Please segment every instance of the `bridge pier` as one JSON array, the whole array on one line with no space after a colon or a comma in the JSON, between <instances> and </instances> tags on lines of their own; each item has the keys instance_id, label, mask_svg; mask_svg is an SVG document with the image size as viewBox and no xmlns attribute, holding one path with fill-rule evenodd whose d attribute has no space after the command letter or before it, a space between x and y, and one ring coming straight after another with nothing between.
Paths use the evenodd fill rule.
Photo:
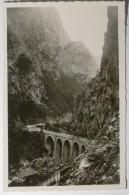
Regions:
<instances>
[{"instance_id":1,"label":"bridge pier","mask_svg":"<svg viewBox=\"0 0 129 195\"><path fill-rule=\"evenodd\" d=\"M53 154L53 158L56 158L57 156L57 149L55 144Z\"/></svg>"},{"instance_id":2,"label":"bridge pier","mask_svg":"<svg viewBox=\"0 0 129 195\"><path fill-rule=\"evenodd\" d=\"M63 149L63 145L62 144L62 148L61 159L61 163L63 163L63 151L64 153Z\"/></svg>"},{"instance_id":3,"label":"bridge pier","mask_svg":"<svg viewBox=\"0 0 129 195\"><path fill-rule=\"evenodd\" d=\"M73 151L71 146L70 153L70 161L74 160L73 159Z\"/></svg>"}]
</instances>

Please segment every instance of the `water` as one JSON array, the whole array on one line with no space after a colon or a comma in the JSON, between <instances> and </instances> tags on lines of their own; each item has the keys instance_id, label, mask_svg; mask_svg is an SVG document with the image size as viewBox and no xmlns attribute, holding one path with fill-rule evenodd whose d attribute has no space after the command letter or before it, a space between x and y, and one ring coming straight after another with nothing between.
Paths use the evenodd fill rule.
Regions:
<instances>
[{"instance_id":1,"label":"water","mask_svg":"<svg viewBox=\"0 0 129 195\"><path fill-rule=\"evenodd\" d=\"M67 166L50 174L45 174L47 175L43 174L44 175L36 174L27 176L25 180L23 181L25 182L14 182L14 181L9 184L10 188L12 186L47 186L56 185L60 185L60 181L61 183L63 182L67 179L69 175L69 171L71 170L71 166Z\"/></svg>"},{"instance_id":2,"label":"water","mask_svg":"<svg viewBox=\"0 0 129 195\"><path fill-rule=\"evenodd\" d=\"M38 186L47 186L55 184L59 182L60 180L60 170L56 171L44 179L44 181L40 181L37 185Z\"/></svg>"}]
</instances>

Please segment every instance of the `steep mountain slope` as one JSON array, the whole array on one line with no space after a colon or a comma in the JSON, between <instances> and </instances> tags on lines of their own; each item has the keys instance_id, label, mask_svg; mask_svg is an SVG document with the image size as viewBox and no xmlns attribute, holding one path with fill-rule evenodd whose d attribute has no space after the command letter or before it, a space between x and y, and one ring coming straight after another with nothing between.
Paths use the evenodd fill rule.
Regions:
<instances>
[{"instance_id":1,"label":"steep mountain slope","mask_svg":"<svg viewBox=\"0 0 129 195\"><path fill-rule=\"evenodd\" d=\"M110 117L112 117L113 112L118 111L119 107L119 74L118 41L118 29L117 8L111 7L109 8L108 9L108 29L106 33L105 34L105 43L103 49L103 54L101 62L101 66L100 73L94 78L92 80L89 84L88 82L88 87L87 92L82 94L77 97L75 104L75 121L73 122L77 122L80 124L85 123L84 127L83 128L86 134L85 128L86 130L87 128L87 136L93 133L91 137L89 136L90 139L95 136L96 133L98 128L102 128L105 123L108 119ZM88 126L89 127L85 127L85 125Z\"/></svg>"},{"instance_id":2,"label":"steep mountain slope","mask_svg":"<svg viewBox=\"0 0 129 195\"><path fill-rule=\"evenodd\" d=\"M88 83L91 79L91 78L95 77L97 69L97 67L94 59L92 55L85 46L82 42L72 42L72 41L68 43L68 44L62 51L61 49L57 57L57 61L60 65L64 73L70 76L70 77L72 76L77 79L78 82L82 84L84 84Z\"/></svg>"},{"instance_id":3,"label":"steep mountain slope","mask_svg":"<svg viewBox=\"0 0 129 195\"><path fill-rule=\"evenodd\" d=\"M63 28L62 23L57 10L52 7L47 8L8 8L7 14L8 20L8 71L9 112L9 121L13 121L22 120L24 124L39 122L39 120L43 120L48 116L61 116L65 113L72 112L74 97L80 92L85 89L88 81L95 75L97 69L93 57L82 43L71 42L67 34Z\"/></svg>"},{"instance_id":4,"label":"steep mountain slope","mask_svg":"<svg viewBox=\"0 0 129 195\"><path fill-rule=\"evenodd\" d=\"M71 184L114 184L120 182L119 177L119 94L119 75L118 40L118 7L108 7L108 22L107 31L105 34L105 41L103 49L103 54L101 62L101 69L99 74L89 83L87 93L78 96L75 103L74 115L72 123L71 132L76 135L83 136L87 137L91 142L91 147L87 153L86 159L90 164L86 170L78 175Z\"/></svg>"}]
</instances>

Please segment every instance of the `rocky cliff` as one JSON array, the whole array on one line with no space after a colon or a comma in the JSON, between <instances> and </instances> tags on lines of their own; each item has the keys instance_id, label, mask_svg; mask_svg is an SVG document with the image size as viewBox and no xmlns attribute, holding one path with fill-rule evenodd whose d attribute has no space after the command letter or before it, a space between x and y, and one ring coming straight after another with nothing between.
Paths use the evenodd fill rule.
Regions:
<instances>
[{"instance_id":1,"label":"rocky cliff","mask_svg":"<svg viewBox=\"0 0 129 195\"><path fill-rule=\"evenodd\" d=\"M91 79L91 78L95 77L97 69L97 67L94 59L92 55L88 50L83 43L78 41L76 42L74 41L73 43L72 41L68 43L68 44L62 51L61 49L57 57L57 60L61 67L63 72L71 77L74 77L80 84L84 84L88 83Z\"/></svg>"},{"instance_id":2,"label":"rocky cliff","mask_svg":"<svg viewBox=\"0 0 129 195\"><path fill-rule=\"evenodd\" d=\"M110 7L110 9L108 9L108 16L109 20L107 28L108 28L108 30L105 34L105 43L103 49L103 54L101 62L101 75L102 79L104 79L109 87L111 87L112 96L115 106L118 106L118 102L119 94L118 96L119 84L119 68L118 43L118 11L116 6L116 10L114 7Z\"/></svg>"},{"instance_id":3,"label":"rocky cliff","mask_svg":"<svg viewBox=\"0 0 129 195\"><path fill-rule=\"evenodd\" d=\"M87 131L92 134L91 131L94 131L93 136L97 133L97 129L102 128L105 123L107 119L107 118L112 117L112 113L119 110L119 67L118 46L118 18L117 7L109 7L107 12L108 18L107 31L105 34L105 41L103 49L103 53L101 61L101 66L99 74L94 78L92 80L88 85L88 89L87 89L86 93L83 93L78 96L75 103L75 123L77 120L80 124L81 127L81 123L85 123L84 127L82 128L86 134L85 128L89 130ZM78 116L78 121L76 117L76 116Z\"/></svg>"},{"instance_id":4,"label":"rocky cliff","mask_svg":"<svg viewBox=\"0 0 129 195\"><path fill-rule=\"evenodd\" d=\"M91 147L87 154L86 158L90 165L83 173L79 173L79 177L78 175L71 184L108 184L119 183L119 69L118 46L118 7L108 7L107 16L108 14L108 20L107 31L105 34L105 41L103 49L103 53L101 63L101 69L99 74L89 83L87 93L78 96L75 103L74 110L74 115L71 128L71 133L80 136L87 137L91 142Z\"/></svg>"},{"instance_id":5,"label":"rocky cliff","mask_svg":"<svg viewBox=\"0 0 129 195\"><path fill-rule=\"evenodd\" d=\"M8 81L9 103L9 121L20 120L24 123L34 123L44 119L48 116L61 116L65 113L72 111L74 97L84 89L85 89L87 83L96 73L96 65L93 56L83 44L79 42L71 42L63 27L58 11L53 7L48 8L8 8L7 14L8 20L8 24L7 28L8 34Z\"/></svg>"}]
</instances>

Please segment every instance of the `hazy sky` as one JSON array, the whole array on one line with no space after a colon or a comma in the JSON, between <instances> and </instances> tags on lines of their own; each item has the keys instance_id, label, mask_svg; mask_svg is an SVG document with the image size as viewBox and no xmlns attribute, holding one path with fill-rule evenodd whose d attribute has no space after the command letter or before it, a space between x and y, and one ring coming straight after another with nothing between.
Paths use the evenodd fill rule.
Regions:
<instances>
[{"instance_id":1,"label":"hazy sky","mask_svg":"<svg viewBox=\"0 0 129 195\"><path fill-rule=\"evenodd\" d=\"M104 44L104 33L106 32L107 28L107 6L92 6L80 5L76 6L73 4L74 5L58 6L57 8L61 17L64 28L71 40L76 41L83 41L85 45L94 56L98 56L101 57L102 55L102 48Z\"/></svg>"}]
</instances>

